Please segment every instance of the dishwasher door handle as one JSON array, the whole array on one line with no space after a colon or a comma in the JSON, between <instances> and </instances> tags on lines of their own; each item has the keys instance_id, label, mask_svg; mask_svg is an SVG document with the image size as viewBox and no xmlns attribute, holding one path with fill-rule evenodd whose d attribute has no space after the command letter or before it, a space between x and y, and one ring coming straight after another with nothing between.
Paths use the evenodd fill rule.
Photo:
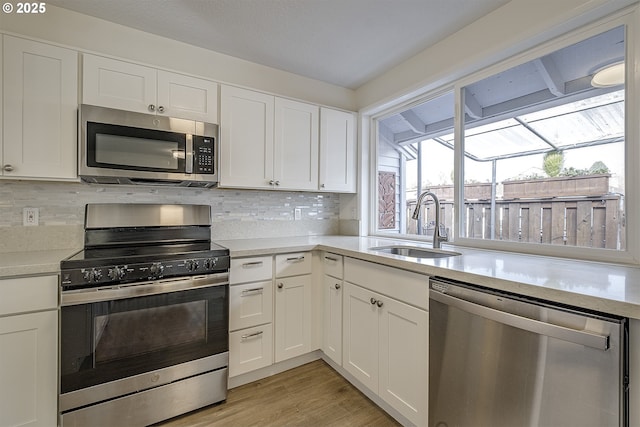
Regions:
<instances>
[{"instance_id":1,"label":"dishwasher door handle","mask_svg":"<svg viewBox=\"0 0 640 427\"><path fill-rule=\"evenodd\" d=\"M475 315L504 324L535 333L556 338L577 344L586 346L605 351L609 348L609 336L605 336L585 331L577 330L532 319L487 307L442 293L431 289L430 294L430 298L440 302L460 309Z\"/></svg>"}]
</instances>

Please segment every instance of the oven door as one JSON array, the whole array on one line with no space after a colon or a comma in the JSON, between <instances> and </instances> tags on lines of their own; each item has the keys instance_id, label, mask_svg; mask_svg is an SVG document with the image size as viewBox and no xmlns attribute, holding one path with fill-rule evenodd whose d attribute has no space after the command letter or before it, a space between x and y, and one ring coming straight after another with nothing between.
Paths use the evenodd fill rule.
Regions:
<instances>
[{"instance_id":1,"label":"oven door","mask_svg":"<svg viewBox=\"0 0 640 427\"><path fill-rule=\"evenodd\" d=\"M100 289L63 292L61 312L61 411L153 387L228 366L228 272L212 275L159 281Z\"/></svg>"}]
</instances>

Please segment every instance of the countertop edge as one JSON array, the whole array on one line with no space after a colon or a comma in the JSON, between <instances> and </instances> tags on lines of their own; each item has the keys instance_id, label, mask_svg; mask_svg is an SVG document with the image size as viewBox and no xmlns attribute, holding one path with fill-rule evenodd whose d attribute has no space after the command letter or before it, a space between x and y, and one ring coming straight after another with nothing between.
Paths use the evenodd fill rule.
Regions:
<instances>
[{"instance_id":1,"label":"countertop edge","mask_svg":"<svg viewBox=\"0 0 640 427\"><path fill-rule=\"evenodd\" d=\"M250 241L228 241L216 242L223 246L230 243L231 257L244 257L305 251L320 250L430 276L438 276L538 299L618 316L640 319L640 297L637 302L627 301L563 289L515 280L510 280L496 276L457 270L453 268L416 262L405 257L375 253L366 250L347 248L340 244L330 242L338 238L378 242L385 241L389 244L430 247L428 245L391 239L369 237L325 236L309 237L307 242L293 241L286 239L267 239L263 242ZM586 264L594 268L600 268L604 271L610 268L617 268L623 270L638 270L637 276L640 280L640 270L623 266L597 265L587 261L565 260L574 265ZM492 256L492 251L455 247L456 251L470 252L488 257ZM547 257L534 256L541 262L547 261ZM527 255L517 254L506 254L506 256L521 257Z\"/></svg>"}]
</instances>

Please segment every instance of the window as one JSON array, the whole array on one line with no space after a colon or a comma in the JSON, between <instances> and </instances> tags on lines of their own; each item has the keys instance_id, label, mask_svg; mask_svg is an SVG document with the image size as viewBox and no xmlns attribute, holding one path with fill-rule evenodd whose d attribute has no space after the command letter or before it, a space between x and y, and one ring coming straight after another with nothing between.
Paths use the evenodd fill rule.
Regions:
<instances>
[{"instance_id":1,"label":"window","mask_svg":"<svg viewBox=\"0 0 640 427\"><path fill-rule=\"evenodd\" d=\"M623 82L605 87L597 87L591 82L594 72L606 65L624 62L625 50L624 27L618 27L544 56L462 87L465 110L463 141L464 151L463 175L465 200L460 236L466 238L621 250L625 250L624 197L625 94ZM489 192L479 196L473 187L474 183L490 183Z\"/></svg>"},{"instance_id":2,"label":"window","mask_svg":"<svg viewBox=\"0 0 640 427\"><path fill-rule=\"evenodd\" d=\"M539 252L532 247L561 246L590 249L626 250L625 163L625 81L603 85L591 81L598 71L612 64L625 64L625 26L621 25L510 68L495 72L482 72L455 85L452 90L399 109L376 120L378 140L375 234L429 239L435 227L433 204L427 203L421 208L418 222L410 218L417 196L427 189L435 193L441 201L441 226L447 229L450 240L473 246L491 246L492 242L529 245L525 251ZM455 117L460 117L458 130L454 126ZM456 97L460 108L454 108Z\"/></svg>"},{"instance_id":3,"label":"window","mask_svg":"<svg viewBox=\"0 0 640 427\"><path fill-rule=\"evenodd\" d=\"M446 93L378 121L378 232L382 234L432 235L435 225L435 214L432 203L425 204L417 221L411 219L411 214L415 207L418 196L428 188L438 195L447 220L447 227L451 226L453 218L453 178L454 166L453 133L454 94L450 91Z\"/></svg>"}]
</instances>

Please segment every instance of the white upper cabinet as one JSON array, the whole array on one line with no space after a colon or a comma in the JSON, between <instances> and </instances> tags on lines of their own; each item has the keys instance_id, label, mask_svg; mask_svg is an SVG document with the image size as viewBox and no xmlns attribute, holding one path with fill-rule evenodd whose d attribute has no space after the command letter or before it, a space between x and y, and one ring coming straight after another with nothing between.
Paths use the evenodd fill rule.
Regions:
<instances>
[{"instance_id":1,"label":"white upper cabinet","mask_svg":"<svg viewBox=\"0 0 640 427\"><path fill-rule=\"evenodd\" d=\"M3 69L2 78L4 90L2 106L3 114L2 139L0 159L2 176L13 178L77 179L77 134L78 77L77 73L78 63L77 52L46 44L9 36L3 36Z\"/></svg>"},{"instance_id":2,"label":"white upper cabinet","mask_svg":"<svg viewBox=\"0 0 640 427\"><path fill-rule=\"evenodd\" d=\"M155 111L156 97L156 69L98 56L84 54L83 59L83 71L82 100L84 104L97 105L112 108L144 113L148 113L151 105Z\"/></svg>"},{"instance_id":3,"label":"white upper cabinet","mask_svg":"<svg viewBox=\"0 0 640 427\"><path fill-rule=\"evenodd\" d=\"M279 98L275 98L274 179L277 184L278 188L298 190L316 190L318 186L318 142L319 108L314 105Z\"/></svg>"},{"instance_id":4,"label":"white upper cabinet","mask_svg":"<svg viewBox=\"0 0 640 427\"><path fill-rule=\"evenodd\" d=\"M273 188L273 164L274 136L273 131L274 97L269 95L230 86L221 86L220 164L220 187Z\"/></svg>"},{"instance_id":5,"label":"white upper cabinet","mask_svg":"<svg viewBox=\"0 0 640 427\"><path fill-rule=\"evenodd\" d=\"M356 192L357 163L356 158L357 151L355 121L355 114L321 107L320 116L320 167L319 182L321 191L345 192L350 193Z\"/></svg>"},{"instance_id":6,"label":"white upper cabinet","mask_svg":"<svg viewBox=\"0 0 640 427\"><path fill-rule=\"evenodd\" d=\"M160 110L164 109L164 115L181 118L191 119L211 123L218 123L218 84L214 82L185 75L158 70L157 98L158 114L161 114Z\"/></svg>"},{"instance_id":7,"label":"white upper cabinet","mask_svg":"<svg viewBox=\"0 0 640 427\"><path fill-rule=\"evenodd\" d=\"M131 63L94 55L87 54L83 56L83 103L130 111L163 115L212 123L218 123L218 85L214 82Z\"/></svg>"},{"instance_id":8,"label":"white upper cabinet","mask_svg":"<svg viewBox=\"0 0 640 427\"><path fill-rule=\"evenodd\" d=\"M235 87L223 86L221 90L221 166L220 185L224 187L240 187L291 190L317 190L318 168L318 106L284 99L253 91Z\"/></svg>"}]
</instances>

